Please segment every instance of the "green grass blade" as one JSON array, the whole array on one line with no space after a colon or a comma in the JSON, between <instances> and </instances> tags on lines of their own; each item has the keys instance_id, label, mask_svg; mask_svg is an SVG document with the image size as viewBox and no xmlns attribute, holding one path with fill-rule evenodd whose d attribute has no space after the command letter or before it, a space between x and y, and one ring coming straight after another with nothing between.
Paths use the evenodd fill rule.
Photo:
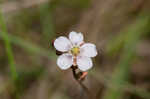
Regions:
<instances>
[{"instance_id":1,"label":"green grass blade","mask_svg":"<svg viewBox=\"0 0 150 99\"><path fill-rule=\"evenodd\" d=\"M3 16L1 12L0 13L0 29L2 38L3 38L6 49L7 57L8 55L8 60L10 68L11 76L13 80L16 80L17 78L17 74L15 64L12 50L10 41L8 36L6 35L8 34L7 31L6 24L5 24Z\"/></svg>"},{"instance_id":2,"label":"green grass blade","mask_svg":"<svg viewBox=\"0 0 150 99\"><path fill-rule=\"evenodd\" d=\"M149 20L149 18L145 17L140 17L135 24L128 29L127 35L125 39L125 41L123 53L121 59L112 76L111 82L112 84L117 86L118 87L114 89L112 88L108 88L107 92L104 98L105 99L121 99L123 95L123 89L122 91L120 85L125 85L125 81L126 83L128 79L128 73L129 75L131 63L134 58L136 45L137 43L140 39L142 35L142 33L145 33L145 31L147 28Z\"/></svg>"},{"instance_id":3,"label":"green grass blade","mask_svg":"<svg viewBox=\"0 0 150 99\"><path fill-rule=\"evenodd\" d=\"M45 56L52 60L55 60L56 59L56 55L55 51L49 50L51 49L48 50L44 48L42 48L36 45L24 40L19 37L13 35L7 34L6 34L10 41L12 43L16 45L21 47L26 50L32 52L36 54L38 54L42 56ZM1 34L0 32L0 36L3 36Z\"/></svg>"}]
</instances>

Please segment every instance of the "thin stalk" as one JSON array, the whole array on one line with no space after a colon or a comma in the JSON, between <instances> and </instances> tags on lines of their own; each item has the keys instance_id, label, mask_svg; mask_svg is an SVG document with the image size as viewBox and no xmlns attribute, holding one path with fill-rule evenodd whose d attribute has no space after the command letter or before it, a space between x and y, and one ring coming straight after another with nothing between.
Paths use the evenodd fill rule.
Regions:
<instances>
[{"instance_id":1,"label":"thin stalk","mask_svg":"<svg viewBox=\"0 0 150 99\"><path fill-rule=\"evenodd\" d=\"M77 68L73 68L72 66L72 71L74 79L77 81L83 90L87 95L89 99L95 99L95 97L93 93L84 85L82 81L84 80L80 80L81 75L80 77L78 72L77 74L76 72Z\"/></svg>"}]
</instances>

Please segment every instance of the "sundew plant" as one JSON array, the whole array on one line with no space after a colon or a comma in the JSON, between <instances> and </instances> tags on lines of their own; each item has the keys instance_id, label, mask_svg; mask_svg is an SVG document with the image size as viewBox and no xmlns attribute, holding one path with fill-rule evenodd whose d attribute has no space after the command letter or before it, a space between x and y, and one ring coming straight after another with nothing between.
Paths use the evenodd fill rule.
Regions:
<instances>
[{"instance_id":1,"label":"sundew plant","mask_svg":"<svg viewBox=\"0 0 150 99\"><path fill-rule=\"evenodd\" d=\"M5 0L1 0L0 3L0 99L75 99L150 99L150 43L150 0L75 0Z\"/></svg>"}]
</instances>

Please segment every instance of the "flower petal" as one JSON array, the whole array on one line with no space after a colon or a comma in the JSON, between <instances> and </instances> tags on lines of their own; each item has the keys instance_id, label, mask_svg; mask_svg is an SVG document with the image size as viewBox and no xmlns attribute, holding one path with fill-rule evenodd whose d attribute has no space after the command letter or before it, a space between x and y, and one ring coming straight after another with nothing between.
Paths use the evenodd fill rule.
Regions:
<instances>
[{"instance_id":1,"label":"flower petal","mask_svg":"<svg viewBox=\"0 0 150 99\"><path fill-rule=\"evenodd\" d=\"M88 43L86 43L82 45L80 49L80 55L82 56L91 57L95 57L97 54L96 46L94 44Z\"/></svg>"},{"instance_id":2,"label":"flower petal","mask_svg":"<svg viewBox=\"0 0 150 99\"><path fill-rule=\"evenodd\" d=\"M63 70L65 70L72 66L73 62L73 58L72 55L67 53L68 54L64 54L58 57L57 61L57 65Z\"/></svg>"},{"instance_id":3,"label":"flower petal","mask_svg":"<svg viewBox=\"0 0 150 99\"><path fill-rule=\"evenodd\" d=\"M79 56L81 57L77 57L77 63L78 67L81 71L85 71L91 68L92 68L93 64L91 58L87 57L83 57Z\"/></svg>"},{"instance_id":4,"label":"flower petal","mask_svg":"<svg viewBox=\"0 0 150 99\"><path fill-rule=\"evenodd\" d=\"M70 40L63 36L59 37L54 41L54 46L56 49L57 50L63 52L68 51L71 47L72 46Z\"/></svg>"},{"instance_id":5,"label":"flower petal","mask_svg":"<svg viewBox=\"0 0 150 99\"><path fill-rule=\"evenodd\" d=\"M80 45L83 41L83 34L82 33L78 33L73 31L71 32L70 32L69 37L70 41L74 44L72 45Z\"/></svg>"}]
</instances>

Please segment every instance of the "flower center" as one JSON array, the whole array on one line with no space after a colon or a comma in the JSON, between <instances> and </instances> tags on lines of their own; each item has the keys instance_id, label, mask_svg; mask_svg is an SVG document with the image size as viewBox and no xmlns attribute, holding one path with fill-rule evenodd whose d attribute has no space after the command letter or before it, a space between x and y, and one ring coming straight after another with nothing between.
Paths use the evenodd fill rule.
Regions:
<instances>
[{"instance_id":1,"label":"flower center","mask_svg":"<svg viewBox=\"0 0 150 99\"><path fill-rule=\"evenodd\" d=\"M78 47L74 47L71 49L71 53L76 56L77 55L80 53L80 48Z\"/></svg>"}]
</instances>

